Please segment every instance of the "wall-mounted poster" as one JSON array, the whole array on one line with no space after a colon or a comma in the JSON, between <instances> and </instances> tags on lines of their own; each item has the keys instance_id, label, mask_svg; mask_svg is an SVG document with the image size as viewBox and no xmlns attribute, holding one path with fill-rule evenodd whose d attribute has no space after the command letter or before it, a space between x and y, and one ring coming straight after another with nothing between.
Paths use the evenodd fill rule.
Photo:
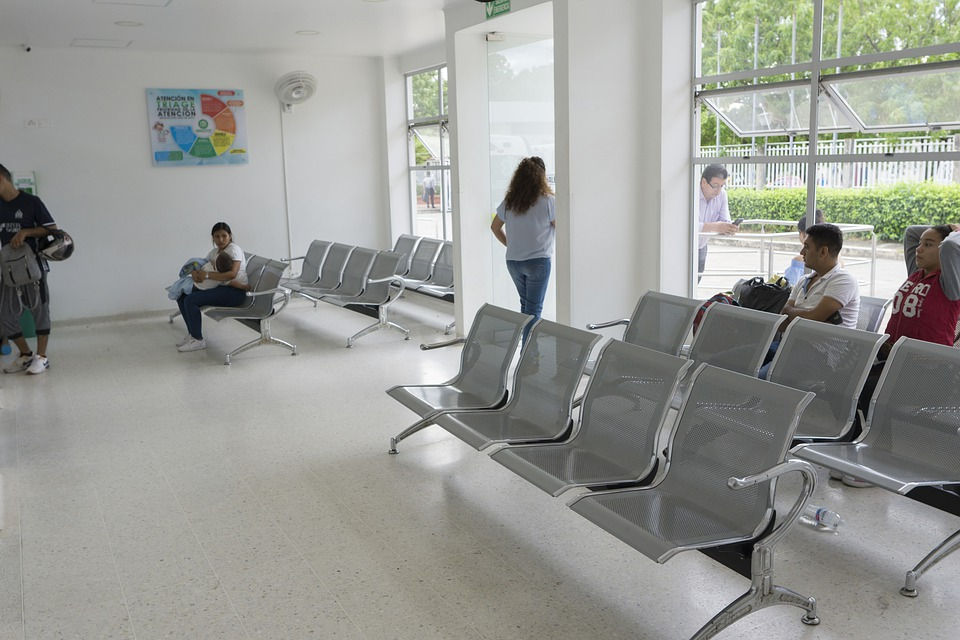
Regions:
<instances>
[{"instance_id":1,"label":"wall-mounted poster","mask_svg":"<svg viewBox=\"0 0 960 640\"><path fill-rule=\"evenodd\" d=\"M223 89L147 89L147 97L153 164L165 166L227 164L243 164L248 163L246 126L243 95L243 90Z\"/></svg>"}]
</instances>

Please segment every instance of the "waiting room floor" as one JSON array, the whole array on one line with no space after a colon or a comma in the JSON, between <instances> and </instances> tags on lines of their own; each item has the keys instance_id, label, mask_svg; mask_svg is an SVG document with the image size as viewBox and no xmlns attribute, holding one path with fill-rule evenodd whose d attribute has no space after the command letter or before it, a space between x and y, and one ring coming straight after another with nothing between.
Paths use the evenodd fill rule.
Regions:
<instances>
[{"instance_id":1,"label":"waiting room floor","mask_svg":"<svg viewBox=\"0 0 960 640\"><path fill-rule=\"evenodd\" d=\"M411 342L383 330L345 350L345 338L369 322L367 318L325 305L318 309L300 300L274 323L274 334L299 343L299 358L275 347L260 347L223 366L223 353L253 336L236 322L204 323L208 350L181 354L172 346L184 330L162 318L54 328L47 374L1 376L0 455L4 506L0 536L0 640L128 638L426 640L663 640L687 638L723 606L748 588L748 581L697 553L685 553L659 566L568 510L565 498L551 498L438 428L430 428L401 443L399 456L387 456L388 438L413 422L415 416L383 393L392 384L445 380L456 370L460 348L420 352L420 341L439 341L449 317L413 301L400 302L396 320L414 330ZM850 489L823 476L814 501L840 512L845 521L837 536L800 526L790 531L777 553L778 583L819 599L820 626L804 627L799 609L779 605L748 616L717 637L728 639L955 639L960 628L960 553L948 558L919 581L920 598L899 596L904 573L959 524L960 519L877 489Z\"/></svg>"}]
</instances>

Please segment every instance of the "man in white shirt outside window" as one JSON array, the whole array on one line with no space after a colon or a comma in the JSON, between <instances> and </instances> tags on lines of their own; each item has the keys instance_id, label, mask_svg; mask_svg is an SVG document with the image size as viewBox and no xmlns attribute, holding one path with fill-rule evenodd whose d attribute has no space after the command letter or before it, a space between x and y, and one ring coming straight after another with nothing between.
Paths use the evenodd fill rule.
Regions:
<instances>
[{"instance_id":1,"label":"man in white shirt outside window","mask_svg":"<svg viewBox=\"0 0 960 640\"><path fill-rule=\"evenodd\" d=\"M728 172L722 165L711 164L704 169L701 176L700 187L698 230L699 236L698 259L698 283L705 269L709 236L701 235L705 233L735 234L739 227L731 222L729 214L727 196L723 188L728 177Z\"/></svg>"}]
</instances>

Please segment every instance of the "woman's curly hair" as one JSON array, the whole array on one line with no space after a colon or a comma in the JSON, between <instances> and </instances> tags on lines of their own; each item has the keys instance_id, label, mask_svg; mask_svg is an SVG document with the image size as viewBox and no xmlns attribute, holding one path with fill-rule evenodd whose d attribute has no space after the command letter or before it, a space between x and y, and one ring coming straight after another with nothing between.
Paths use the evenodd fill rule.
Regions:
<instances>
[{"instance_id":1,"label":"woman's curly hair","mask_svg":"<svg viewBox=\"0 0 960 640\"><path fill-rule=\"evenodd\" d=\"M536 203L541 196L554 194L547 181L544 161L540 157L535 156L522 159L514 173L504 199L505 208L517 215L522 215Z\"/></svg>"}]
</instances>

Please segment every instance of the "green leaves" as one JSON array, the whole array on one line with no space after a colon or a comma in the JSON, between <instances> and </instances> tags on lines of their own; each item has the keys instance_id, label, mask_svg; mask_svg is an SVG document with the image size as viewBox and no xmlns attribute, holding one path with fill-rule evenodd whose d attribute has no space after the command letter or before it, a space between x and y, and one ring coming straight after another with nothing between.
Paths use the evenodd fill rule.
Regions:
<instances>
[{"instance_id":1,"label":"green leaves","mask_svg":"<svg viewBox=\"0 0 960 640\"><path fill-rule=\"evenodd\" d=\"M902 241L904 229L911 224L946 224L960 221L960 184L943 185L924 182L917 182L859 189L818 188L817 193L817 207L823 210L827 222L873 225L879 239L894 242ZM797 220L805 214L806 188L790 188L758 190L740 188L727 190L731 216L749 219Z\"/></svg>"}]
</instances>

